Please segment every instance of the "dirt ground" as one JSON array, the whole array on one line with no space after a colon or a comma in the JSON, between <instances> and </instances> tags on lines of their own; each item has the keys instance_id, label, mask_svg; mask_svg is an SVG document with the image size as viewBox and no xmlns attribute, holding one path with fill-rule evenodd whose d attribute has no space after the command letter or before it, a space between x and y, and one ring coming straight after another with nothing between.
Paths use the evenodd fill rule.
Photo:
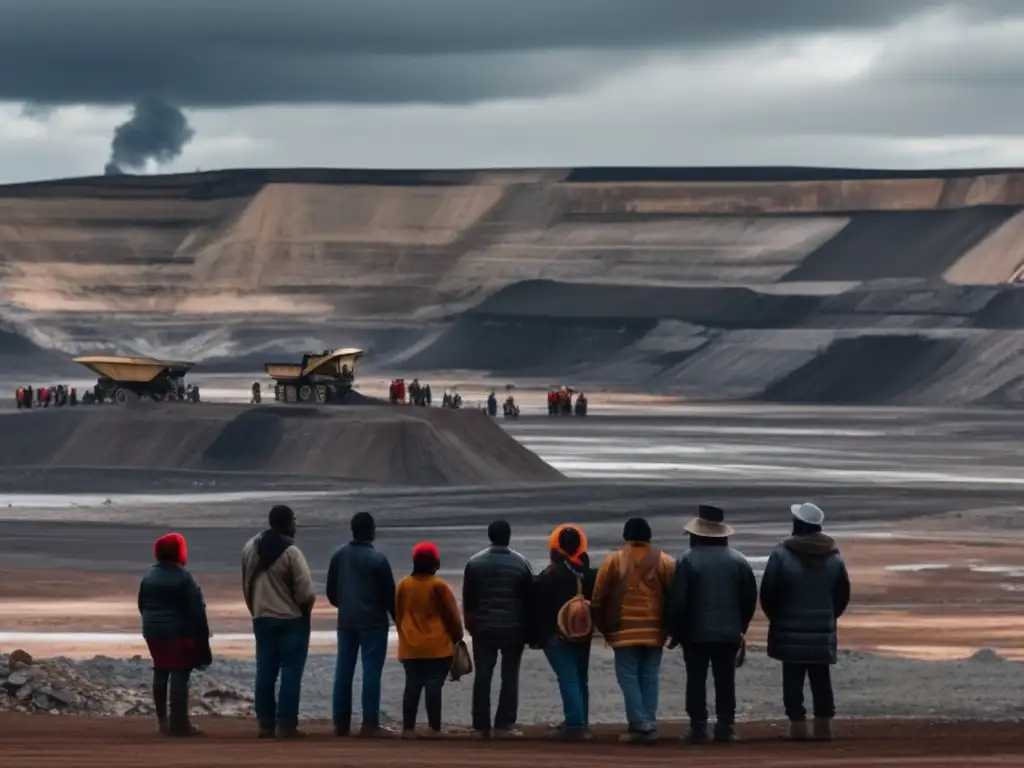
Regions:
<instances>
[{"instance_id":1,"label":"dirt ground","mask_svg":"<svg viewBox=\"0 0 1024 768\"><path fill-rule=\"evenodd\" d=\"M575 762L585 753L587 765L650 767L678 765L738 768L748 766L798 768L802 766L956 766L1019 765L1024 763L1024 744L1018 724L1004 723L865 721L836 722L835 742L796 744L783 740L784 727L776 723L753 723L742 726L743 742L734 745L682 746L676 739L680 728L665 727L663 742L650 748L617 745L615 729L599 729L597 745L559 745L545 741L550 730L530 729L525 741L495 745L471 743L456 735L437 743L335 739L326 725L310 725L308 739L300 743L256 741L251 722L228 720L201 721L204 737L172 743L156 735L150 720L32 717L5 715L0 717L0 763L7 768L33 768L44 763L110 768L159 765L171 767L277 766L298 759L305 766L362 766L434 766L475 768L527 765L561 752Z\"/></svg>"}]
</instances>

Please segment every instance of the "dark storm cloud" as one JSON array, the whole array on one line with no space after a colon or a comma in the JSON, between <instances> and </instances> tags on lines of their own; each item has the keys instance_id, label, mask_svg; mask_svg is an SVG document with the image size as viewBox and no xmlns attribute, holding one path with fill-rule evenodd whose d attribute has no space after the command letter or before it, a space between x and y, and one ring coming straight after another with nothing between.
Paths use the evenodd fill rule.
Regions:
<instances>
[{"instance_id":1,"label":"dark storm cloud","mask_svg":"<svg viewBox=\"0 0 1024 768\"><path fill-rule=\"evenodd\" d=\"M860 30L889 26L919 12L961 4L970 15L992 17L1019 9L1019 3L1000 0L952 3L939 0L575 0L143 0L0 0L0 100L32 101L39 104L128 103L151 94L182 106L227 106L269 103L410 102L460 103L483 99L548 94L573 90L656 51L734 44L800 33Z\"/></svg>"}]
</instances>

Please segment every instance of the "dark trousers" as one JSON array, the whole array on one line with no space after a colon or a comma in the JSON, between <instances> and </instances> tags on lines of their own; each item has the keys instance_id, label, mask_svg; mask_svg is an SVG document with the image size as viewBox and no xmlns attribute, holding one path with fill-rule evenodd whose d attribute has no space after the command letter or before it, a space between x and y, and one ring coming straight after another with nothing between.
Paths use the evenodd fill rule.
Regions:
<instances>
[{"instance_id":1,"label":"dark trousers","mask_svg":"<svg viewBox=\"0 0 1024 768\"><path fill-rule=\"evenodd\" d=\"M405 687L403 697L403 728L408 731L415 728L421 695L425 690L425 705L428 724L431 730L440 732L442 712L442 690L452 662L452 657L406 660L402 662L405 670Z\"/></svg>"},{"instance_id":2,"label":"dark trousers","mask_svg":"<svg viewBox=\"0 0 1024 768\"><path fill-rule=\"evenodd\" d=\"M693 729L705 729L709 716L707 705L707 675L710 666L714 680L715 694L716 729L727 729L735 724L736 702L735 682L736 674L736 656L739 648L738 644L710 643L692 643L684 645L683 649L687 675L686 692L686 709Z\"/></svg>"},{"instance_id":3,"label":"dark trousers","mask_svg":"<svg viewBox=\"0 0 1024 768\"><path fill-rule=\"evenodd\" d=\"M804 704L804 685L805 677L809 680L815 718L830 719L835 716L835 702L830 673L830 666L826 664L811 664L783 663L783 700L786 716L791 721L802 721L806 719L806 712Z\"/></svg>"},{"instance_id":4,"label":"dark trousers","mask_svg":"<svg viewBox=\"0 0 1024 768\"><path fill-rule=\"evenodd\" d=\"M494 729L511 729L517 722L519 673L524 649L522 644L507 646L501 645L488 638L474 638L472 649L474 667L475 671L474 675L472 701L472 718L474 730L486 732L491 731L491 688L493 675L500 652L501 658L500 675L501 679L498 705L494 720Z\"/></svg>"},{"instance_id":5,"label":"dark trousers","mask_svg":"<svg viewBox=\"0 0 1024 768\"><path fill-rule=\"evenodd\" d=\"M259 725L262 729L270 730L279 725L288 728L296 728L298 721L302 678L308 654L310 635L310 623L304 618L289 619L255 618L253 623L256 646L255 708ZM274 692L280 676L280 690L276 698Z\"/></svg>"},{"instance_id":6,"label":"dark trousers","mask_svg":"<svg viewBox=\"0 0 1024 768\"><path fill-rule=\"evenodd\" d=\"M190 729L189 706L189 690L191 669L175 669L153 668L153 695L155 707L161 731L166 732L180 732Z\"/></svg>"},{"instance_id":7,"label":"dark trousers","mask_svg":"<svg viewBox=\"0 0 1024 768\"><path fill-rule=\"evenodd\" d=\"M338 645L334 684L332 696L332 715L335 728L346 732L350 727L352 714L353 680L358 659L362 660L362 726L374 728L380 725L381 678L387 654L389 630L387 626L371 629L337 629Z\"/></svg>"}]
</instances>

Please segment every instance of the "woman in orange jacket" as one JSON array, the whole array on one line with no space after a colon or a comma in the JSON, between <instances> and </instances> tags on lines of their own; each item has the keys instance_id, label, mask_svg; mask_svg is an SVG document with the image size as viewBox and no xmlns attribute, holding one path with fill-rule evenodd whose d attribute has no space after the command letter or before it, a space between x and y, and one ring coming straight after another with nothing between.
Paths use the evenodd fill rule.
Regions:
<instances>
[{"instance_id":1,"label":"woman in orange jacket","mask_svg":"<svg viewBox=\"0 0 1024 768\"><path fill-rule=\"evenodd\" d=\"M403 738L416 738L415 726L421 694L425 690L427 717L431 737L441 732L442 688L451 667L455 644L463 640L463 628L457 603L449 585L436 575L441 563L438 548L431 542L416 544L412 551L413 571L396 586L395 617L398 635L398 657L405 669L406 681L403 699Z\"/></svg>"}]
</instances>

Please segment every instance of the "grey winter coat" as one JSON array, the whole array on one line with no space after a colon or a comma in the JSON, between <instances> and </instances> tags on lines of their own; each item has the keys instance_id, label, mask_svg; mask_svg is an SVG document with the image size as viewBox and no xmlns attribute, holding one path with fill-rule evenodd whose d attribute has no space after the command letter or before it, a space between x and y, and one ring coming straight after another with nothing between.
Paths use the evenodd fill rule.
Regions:
<instances>
[{"instance_id":1,"label":"grey winter coat","mask_svg":"<svg viewBox=\"0 0 1024 768\"><path fill-rule=\"evenodd\" d=\"M669 594L667 611L669 631L673 638L681 644L708 643L739 644L746 632L755 612L757 603L757 587L754 573L747 559L734 548L710 543L695 544L678 560L673 584Z\"/></svg>"},{"instance_id":2,"label":"grey winter coat","mask_svg":"<svg viewBox=\"0 0 1024 768\"><path fill-rule=\"evenodd\" d=\"M772 658L784 662L808 664L835 664L837 660L837 621L849 604L851 592L847 568L832 538L822 533L792 536L780 543L770 555L762 581L760 594L762 609L769 620L768 655Z\"/></svg>"}]
</instances>

